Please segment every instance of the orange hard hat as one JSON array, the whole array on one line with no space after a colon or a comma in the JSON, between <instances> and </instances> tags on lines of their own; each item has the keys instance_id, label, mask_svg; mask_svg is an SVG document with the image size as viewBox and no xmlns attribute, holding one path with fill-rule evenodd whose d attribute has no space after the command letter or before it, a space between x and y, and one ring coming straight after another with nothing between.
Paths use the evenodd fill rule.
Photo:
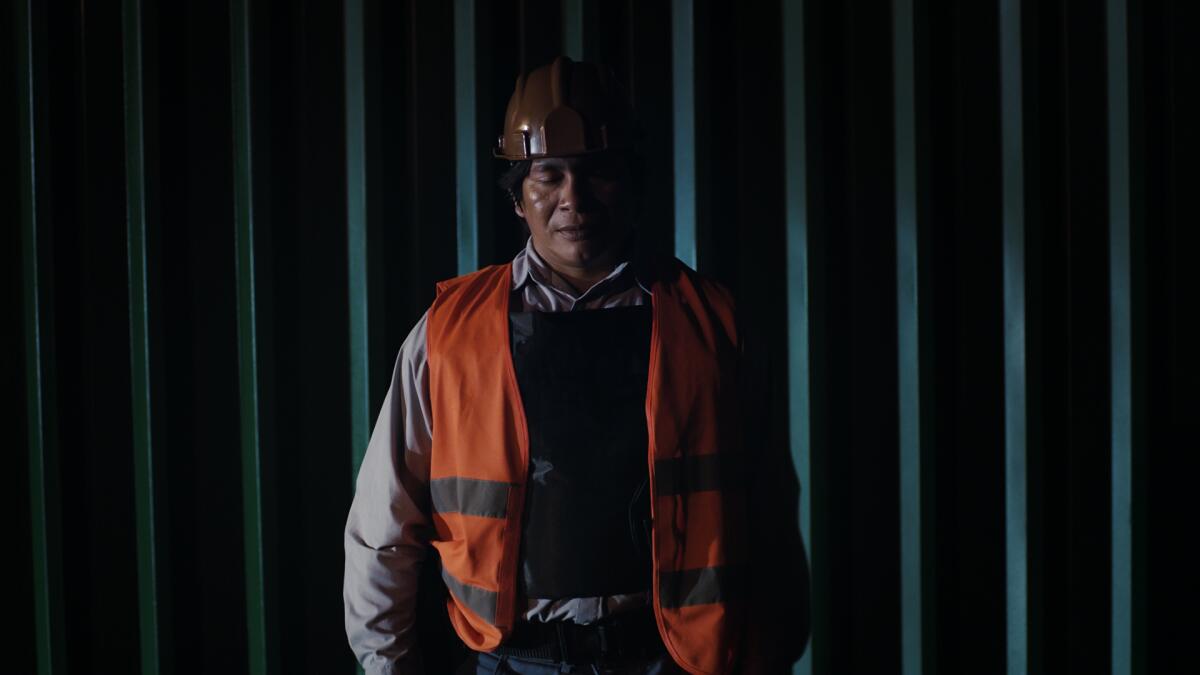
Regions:
<instances>
[{"instance_id":1,"label":"orange hard hat","mask_svg":"<svg viewBox=\"0 0 1200 675\"><path fill-rule=\"evenodd\" d=\"M591 63L575 62L564 56L559 56L551 64L537 68L518 78L505 115L503 134L499 138L493 156L515 161L543 157L579 155L613 149L628 149L632 142L633 117L625 92L609 68Z\"/></svg>"}]
</instances>

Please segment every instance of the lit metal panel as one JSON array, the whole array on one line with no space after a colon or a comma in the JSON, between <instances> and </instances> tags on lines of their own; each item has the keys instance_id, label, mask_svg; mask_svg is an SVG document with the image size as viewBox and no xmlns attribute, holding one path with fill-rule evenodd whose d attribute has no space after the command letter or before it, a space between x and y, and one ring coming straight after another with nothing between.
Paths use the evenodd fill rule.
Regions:
<instances>
[{"instance_id":1,"label":"lit metal panel","mask_svg":"<svg viewBox=\"0 0 1200 675\"><path fill-rule=\"evenodd\" d=\"M37 668L40 675L67 671L64 597L60 462L54 349L48 319L52 314L49 271L42 266L43 251L48 249L50 234L46 217L48 166L45 105L46 71L46 30L42 4L28 0L16 4L17 62L20 137L21 225L27 417L32 545L33 588Z\"/></svg>"},{"instance_id":2,"label":"lit metal panel","mask_svg":"<svg viewBox=\"0 0 1200 675\"><path fill-rule=\"evenodd\" d=\"M165 582L167 565L166 511L164 497L166 486L164 448L156 443L155 424L161 410L157 404L158 392L153 391L150 321L160 318L150 316L147 239L152 224L148 221L142 41L143 37L141 0L125 0L122 7L127 245L128 264L132 416L138 583L139 642L141 670L148 675L170 669L169 588Z\"/></svg>"},{"instance_id":3,"label":"lit metal panel","mask_svg":"<svg viewBox=\"0 0 1200 675\"><path fill-rule=\"evenodd\" d=\"M1144 396L1140 326L1144 319L1142 301L1144 243L1141 222L1135 210L1136 165L1131 133L1133 107L1130 82L1131 37L1130 16L1125 0L1107 0L1106 13L1109 224L1109 271L1111 426L1111 662L1113 675L1129 675L1145 672L1144 491L1141 486L1144 448L1142 425Z\"/></svg>"},{"instance_id":4,"label":"lit metal panel","mask_svg":"<svg viewBox=\"0 0 1200 675\"><path fill-rule=\"evenodd\" d=\"M257 307L252 119L251 21L249 0L231 0L231 47L234 179L234 204L240 409L245 582L249 661L247 670L254 675L265 675L278 671L278 653L275 640L274 607L270 605L268 559L272 554L266 535L269 524L265 515L269 503L263 471L263 448L261 440L258 324Z\"/></svg>"},{"instance_id":5,"label":"lit metal panel","mask_svg":"<svg viewBox=\"0 0 1200 675\"><path fill-rule=\"evenodd\" d=\"M932 547L934 518L932 513L933 473L931 410L931 306L925 301L928 291L924 278L929 252L925 249L924 232L928 227L918 209L918 191L925 188L920 183L917 131L916 40L917 26L913 0L897 0L893 6L895 179L895 199L897 274L898 378L900 499L901 633L901 672L910 675L926 672L934 660Z\"/></svg>"}]
</instances>

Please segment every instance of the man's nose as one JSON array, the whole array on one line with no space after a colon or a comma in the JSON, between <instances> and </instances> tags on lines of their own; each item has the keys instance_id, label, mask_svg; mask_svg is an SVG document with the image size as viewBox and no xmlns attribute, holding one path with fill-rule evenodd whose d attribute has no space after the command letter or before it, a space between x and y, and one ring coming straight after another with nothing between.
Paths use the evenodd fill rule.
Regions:
<instances>
[{"instance_id":1,"label":"man's nose","mask_svg":"<svg viewBox=\"0 0 1200 675\"><path fill-rule=\"evenodd\" d=\"M589 183L586 177L577 175L573 172L567 172L564 176L558 203L558 208L565 211L584 212L591 209L593 200L589 187Z\"/></svg>"}]
</instances>

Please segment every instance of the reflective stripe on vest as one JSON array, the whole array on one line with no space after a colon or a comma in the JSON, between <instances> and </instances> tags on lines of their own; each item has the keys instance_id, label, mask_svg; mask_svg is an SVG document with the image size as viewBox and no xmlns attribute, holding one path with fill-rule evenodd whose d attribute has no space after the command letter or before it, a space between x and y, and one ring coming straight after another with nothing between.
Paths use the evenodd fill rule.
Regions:
<instances>
[{"instance_id":1,"label":"reflective stripe on vest","mask_svg":"<svg viewBox=\"0 0 1200 675\"><path fill-rule=\"evenodd\" d=\"M740 567L724 566L660 573L661 605L666 608L675 608L718 603L737 597L740 591L738 587L741 583L742 571Z\"/></svg>"},{"instance_id":2,"label":"reflective stripe on vest","mask_svg":"<svg viewBox=\"0 0 1200 675\"><path fill-rule=\"evenodd\" d=\"M728 673L734 662L744 610L745 499L741 467L741 432L737 415L736 332L731 301L726 292L675 261L653 274L651 288L653 316L646 408L653 519L654 608L661 635L675 662L694 675ZM430 487L435 535L432 540L441 558L451 621L460 637L472 650L491 651L510 634L518 617L517 562L529 458L528 431L512 364L508 320L512 265L493 266L440 284L426 323L433 430L430 460Z\"/></svg>"},{"instance_id":3,"label":"reflective stripe on vest","mask_svg":"<svg viewBox=\"0 0 1200 675\"><path fill-rule=\"evenodd\" d=\"M492 518L504 518L507 511L507 505L512 485L504 482L457 477L432 479L429 486L433 512L446 514L451 513Z\"/></svg>"},{"instance_id":4,"label":"reflective stripe on vest","mask_svg":"<svg viewBox=\"0 0 1200 675\"><path fill-rule=\"evenodd\" d=\"M448 588L455 598L466 605L476 614L486 621L491 623L495 622L498 593L493 591L466 583L460 580L443 568L442 577Z\"/></svg>"}]
</instances>

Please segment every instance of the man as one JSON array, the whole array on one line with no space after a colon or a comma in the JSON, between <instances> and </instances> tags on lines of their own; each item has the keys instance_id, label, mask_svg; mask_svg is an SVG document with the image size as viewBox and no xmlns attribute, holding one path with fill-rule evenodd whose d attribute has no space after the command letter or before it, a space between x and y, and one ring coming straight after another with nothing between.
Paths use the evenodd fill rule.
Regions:
<instances>
[{"instance_id":1,"label":"man","mask_svg":"<svg viewBox=\"0 0 1200 675\"><path fill-rule=\"evenodd\" d=\"M419 569L432 545L449 595L445 605L456 634L474 653L460 672L691 673L775 672L795 658L806 637L785 627L798 623L754 609L750 571L749 455L741 446L738 333L732 300L723 289L678 262L635 255L633 216L638 199L631 113L623 92L606 69L561 58L518 79L495 154L514 163L502 182L531 235L515 260L439 284L437 298L404 343L360 472L346 528L345 608L348 638L366 673L423 673L414 627ZM803 602L775 614L807 617ZM786 578L774 581L775 591L797 585Z\"/></svg>"}]
</instances>

